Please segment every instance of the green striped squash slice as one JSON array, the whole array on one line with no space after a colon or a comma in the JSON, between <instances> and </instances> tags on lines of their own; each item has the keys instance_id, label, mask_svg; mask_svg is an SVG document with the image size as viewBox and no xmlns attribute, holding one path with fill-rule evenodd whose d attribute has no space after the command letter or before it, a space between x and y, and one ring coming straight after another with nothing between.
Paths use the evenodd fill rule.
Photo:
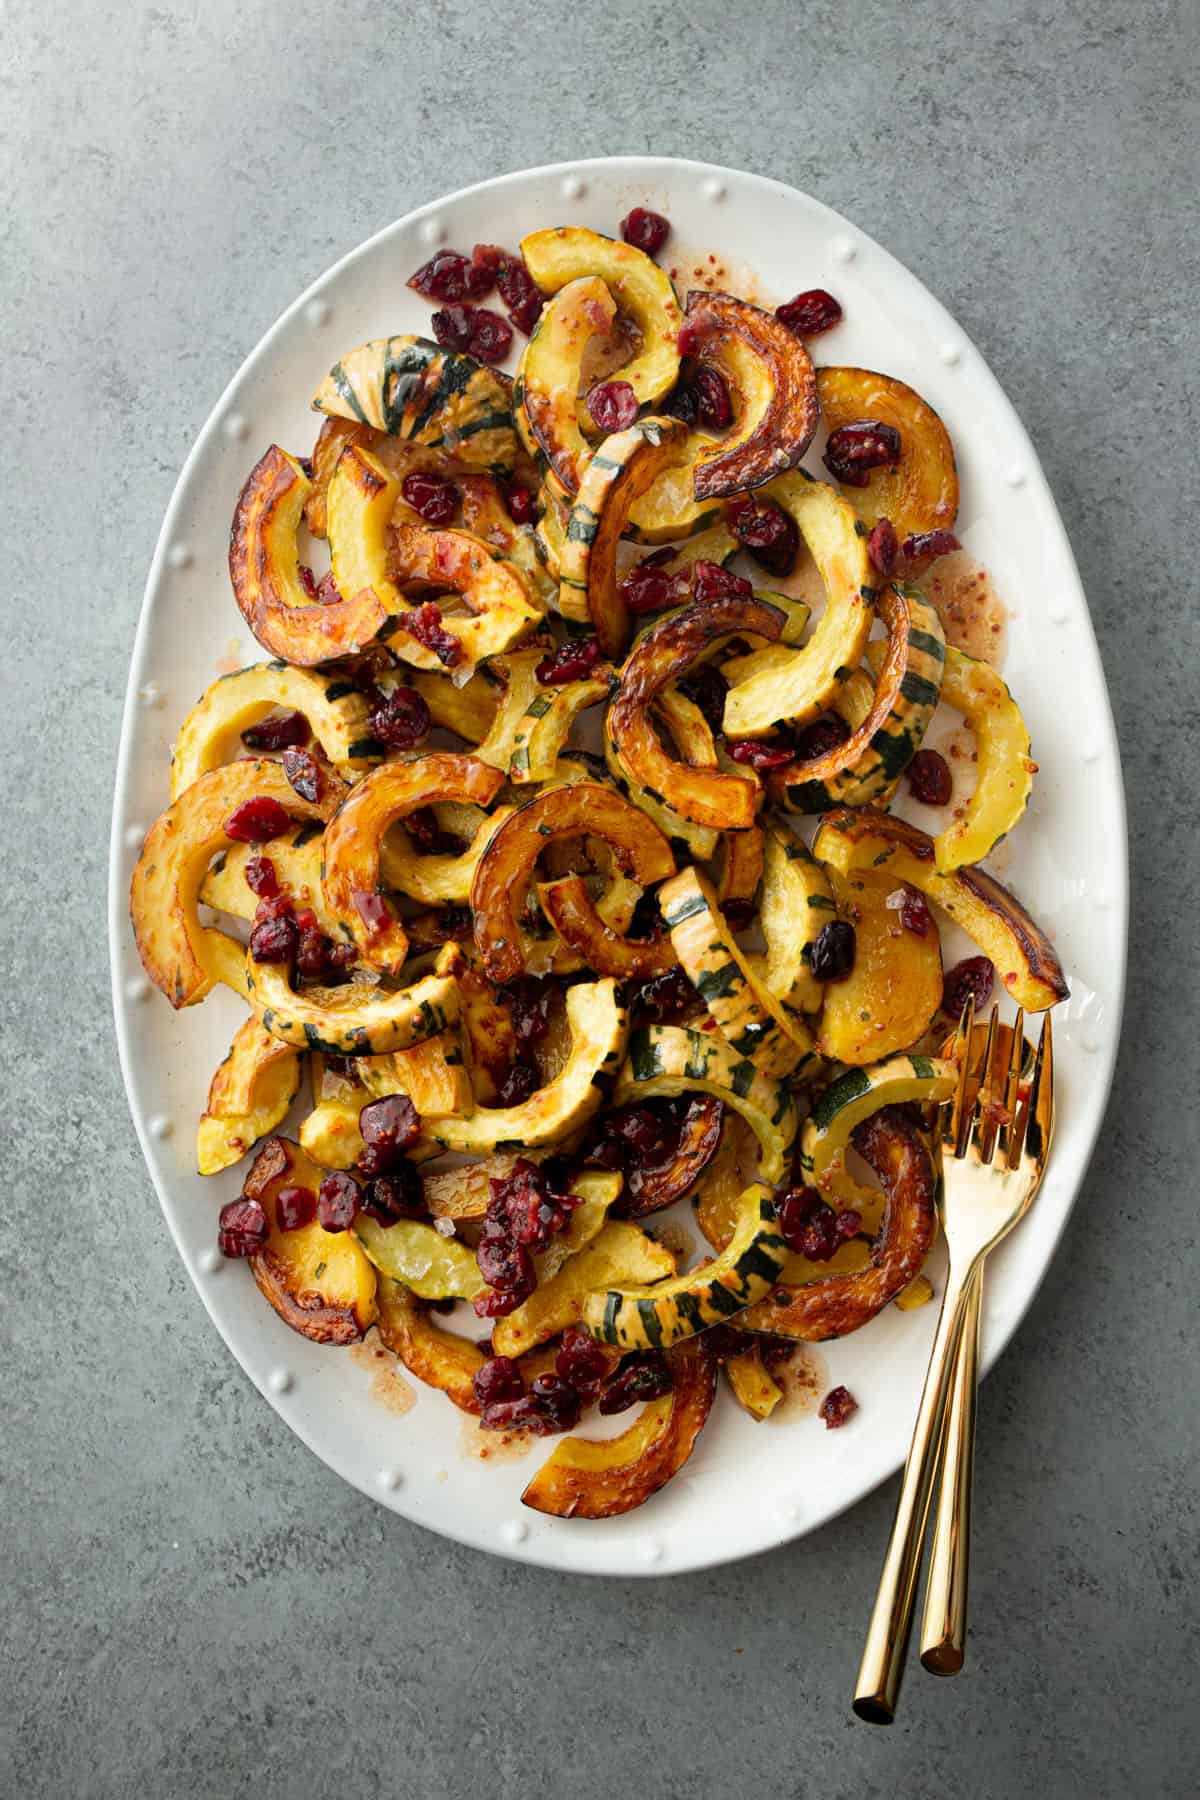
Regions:
<instances>
[{"instance_id":1,"label":"green striped squash slice","mask_svg":"<svg viewBox=\"0 0 1200 1800\"><path fill-rule=\"evenodd\" d=\"M545 306L520 359L513 387L513 414L522 443L541 468L551 471L561 492L574 496L593 452L580 427L577 406L582 383L582 364L593 336L606 334L616 316L616 303L606 283L597 276L583 276L567 283Z\"/></svg>"},{"instance_id":2,"label":"green striped squash slice","mask_svg":"<svg viewBox=\"0 0 1200 1800\"><path fill-rule=\"evenodd\" d=\"M622 312L632 319L640 335L639 347L631 360L608 377L630 383L642 406L656 402L675 385L681 364L677 340L684 321L671 281L665 271L640 249L584 227L555 227L535 231L521 239L520 250L530 274L543 293L556 294L569 283L587 276L599 276L619 300Z\"/></svg>"},{"instance_id":3,"label":"green striped squash slice","mask_svg":"<svg viewBox=\"0 0 1200 1800\"><path fill-rule=\"evenodd\" d=\"M802 1128L799 1162L806 1179L817 1186L830 1166L841 1161L854 1129L866 1118L886 1105L908 1102L940 1102L952 1097L957 1081L957 1066L950 1061L915 1055L896 1055L874 1065L849 1069L819 1096Z\"/></svg>"},{"instance_id":4,"label":"green striped squash slice","mask_svg":"<svg viewBox=\"0 0 1200 1800\"><path fill-rule=\"evenodd\" d=\"M786 1085L763 1074L752 1061L737 1054L718 1033L657 1024L632 1032L627 1055L611 1099L617 1107L657 1097L674 1097L698 1090L718 1097L745 1119L760 1143L760 1173L763 1180L776 1183L784 1178L789 1152L799 1126L796 1101Z\"/></svg>"},{"instance_id":5,"label":"green striped squash slice","mask_svg":"<svg viewBox=\"0 0 1200 1800\"><path fill-rule=\"evenodd\" d=\"M565 745L576 720L582 712L608 698L615 689L617 678L612 668L598 668L590 676L558 687L540 686L526 708L514 733L508 770L512 783L519 785L544 781L554 778L560 753Z\"/></svg>"},{"instance_id":6,"label":"green striped squash slice","mask_svg":"<svg viewBox=\"0 0 1200 1800\"><path fill-rule=\"evenodd\" d=\"M343 356L321 383L312 400L313 408L330 416L343 417L432 448L444 448L467 466L507 476L514 470L518 447L507 383L496 371L417 336L393 336L369 341Z\"/></svg>"},{"instance_id":7,"label":"green striped squash slice","mask_svg":"<svg viewBox=\"0 0 1200 1800\"><path fill-rule=\"evenodd\" d=\"M673 850L680 859L710 860L716 853L720 834L713 828L696 824L671 809L658 791L635 782L625 773L607 730L604 735L605 760L610 774L621 791L656 823L668 838ZM702 761L689 756L687 760L695 767L717 766L715 752L710 763L706 759Z\"/></svg>"},{"instance_id":8,"label":"green striped squash slice","mask_svg":"<svg viewBox=\"0 0 1200 1800\"><path fill-rule=\"evenodd\" d=\"M352 781L382 754L382 747L371 737L365 699L348 681L277 661L253 665L217 678L187 715L171 752L171 801L201 776L244 753L239 735L277 707L302 712L329 759L347 781Z\"/></svg>"},{"instance_id":9,"label":"green striped squash slice","mask_svg":"<svg viewBox=\"0 0 1200 1800\"><path fill-rule=\"evenodd\" d=\"M765 827L763 883L759 922L766 945L764 980L769 991L790 1013L817 1013L823 1002L823 986L811 973L812 946L823 927L838 916L829 878L800 838L781 825L768 821Z\"/></svg>"},{"instance_id":10,"label":"green striped squash slice","mask_svg":"<svg viewBox=\"0 0 1200 1800\"><path fill-rule=\"evenodd\" d=\"M771 1187L756 1182L745 1189L739 1199L737 1221L733 1237L718 1257L701 1267L653 1286L597 1290L585 1298L582 1323L594 1337L627 1350L666 1346L720 1323L765 1296L775 1284L788 1253L777 1225Z\"/></svg>"}]
</instances>

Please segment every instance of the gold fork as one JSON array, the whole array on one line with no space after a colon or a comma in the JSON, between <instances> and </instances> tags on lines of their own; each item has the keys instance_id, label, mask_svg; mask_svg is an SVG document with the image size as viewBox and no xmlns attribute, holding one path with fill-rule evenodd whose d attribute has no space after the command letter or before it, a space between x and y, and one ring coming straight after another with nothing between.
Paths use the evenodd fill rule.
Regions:
<instances>
[{"instance_id":1,"label":"gold fork","mask_svg":"<svg viewBox=\"0 0 1200 1800\"><path fill-rule=\"evenodd\" d=\"M961 1667L965 1613L980 1278L983 1259L1026 1213L1042 1179L1053 1127L1053 1058L1050 1019L1044 1019L1028 1097L1018 1097L1023 1047L1023 1013L1017 1016L1003 1073L997 1008L991 1014L980 1076L972 1072L973 1001L967 1001L954 1048L960 1065L957 1089L943 1116L945 1195L942 1218L949 1258L946 1288L853 1700L857 1716L874 1723L892 1722L906 1654L931 1491L944 1435L952 1382L958 1395L951 1424L956 1435L947 1452L924 1640L938 1673Z\"/></svg>"}]
</instances>

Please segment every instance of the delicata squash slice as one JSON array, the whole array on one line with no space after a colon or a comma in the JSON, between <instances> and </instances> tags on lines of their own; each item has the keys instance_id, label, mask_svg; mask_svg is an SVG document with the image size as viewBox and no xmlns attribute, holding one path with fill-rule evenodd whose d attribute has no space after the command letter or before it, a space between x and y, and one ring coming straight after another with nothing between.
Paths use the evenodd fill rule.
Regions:
<instances>
[{"instance_id":1,"label":"delicata squash slice","mask_svg":"<svg viewBox=\"0 0 1200 1800\"><path fill-rule=\"evenodd\" d=\"M685 1341L666 1352L673 1383L669 1394L646 1404L634 1424L614 1439L599 1441L570 1437L562 1439L522 1494L522 1504L554 1517L600 1519L618 1516L643 1504L684 1466L710 1411L715 1392L717 1365L699 1338Z\"/></svg>"},{"instance_id":2,"label":"delicata squash slice","mask_svg":"<svg viewBox=\"0 0 1200 1800\"><path fill-rule=\"evenodd\" d=\"M590 895L585 877L575 874L537 885L537 896L543 912L566 946L579 956L583 965L600 975L626 980L644 981L665 973L676 965L677 957L669 939L630 939L613 930L600 915Z\"/></svg>"},{"instance_id":3,"label":"delicata squash slice","mask_svg":"<svg viewBox=\"0 0 1200 1800\"><path fill-rule=\"evenodd\" d=\"M370 733L365 699L340 679L275 662L252 666L217 678L188 714L176 740L171 759L171 800L176 799L195 779L241 754L241 734L277 708L301 712L328 759L347 781L367 770L379 750Z\"/></svg>"},{"instance_id":4,"label":"delicata squash slice","mask_svg":"<svg viewBox=\"0 0 1200 1800\"><path fill-rule=\"evenodd\" d=\"M728 737L762 736L783 720L803 724L817 717L830 703L842 683L860 664L874 619L875 591L864 537L859 535L853 509L834 489L797 471L773 481L767 492L795 522L821 576L826 595L825 609L811 638L801 649L778 645L730 661L722 671L732 685L725 704L724 729Z\"/></svg>"},{"instance_id":5,"label":"delicata squash slice","mask_svg":"<svg viewBox=\"0 0 1200 1800\"><path fill-rule=\"evenodd\" d=\"M819 860L842 872L867 868L885 868L891 878L915 886L959 924L991 960L1007 993L1026 1011L1044 1011L1066 997L1069 991L1054 947L1011 891L980 867L964 868L942 873L937 871L933 840L917 828L893 816L866 807L860 811L838 810L823 817L812 849Z\"/></svg>"},{"instance_id":6,"label":"delicata squash slice","mask_svg":"<svg viewBox=\"0 0 1200 1800\"><path fill-rule=\"evenodd\" d=\"M216 1174L240 1160L258 1140L268 1135L284 1119L299 1089L301 1074L300 1053L265 1032L256 1018L250 1017L237 1029L228 1052L211 1080L206 1107L197 1129L197 1169L202 1176Z\"/></svg>"},{"instance_id":7,"label":"delicata squash slice","mask_svg":"<svg viewBox=\"0 0 1200 1800\"><path fill-rule=\"evenodd\" d=\"M549 1280L539 1285L513 1312L494 1321L492 1339L494 1354L515 1358L581 1320L588 1295L617 1282L649 1283L675 1275L676 1263L673 1253L630 1221L609 1221L589 1243L567 1260Z\"/></svg>"},{"instance_id":8,"label":"delicata squash slice","mask_svg":"<svg viewBox=\"0 0 1200 1800\"><path fill-rule=\"evenodd\" d=\"M388 564L391 579L400 587L411 582L460 595L469 611L465 614L443 613L442 627L460 646L462 661L455 666L455 675L466 675L484 658L501 653L527 634L542 616L524 580L513 564L494 558L482 541L466 533L402 522L392 528ZM394 643L398 655L408 657L402 614L398 616L395 629L401 633Z\"/></svg>"},{"instance_id":9,"label":"delicata squash slice","mask_svg":"<svg viewBox=\"0 0 1200 1800\"><path fill-rule=\"evenodd\" d=\"M952 442L939 416L912 388L897 379L858 367L832 366L817 370L817 390L821 412L830 433L854 421L872 419L894 427L900 434L900 455L897 464L870 470L865 487L846 487L846 497L865 526L873 526L881 516L889 517L899 537L952 528L958 511L959 487ZM922 566L914 563L913 574Z\"/></svg>"},{"instance_id":10,"label":"delicata squash slice","mask_svg":"<svg viewBox=\"0 0 1200 1800\"><path fill-rule=\"evenodd\" d=\"M773 1333L812 1342L846 1335L868 1323L918 1275L932 1245L937 1225L935 1170L918 1132L900 1113L887 1108L868 1117L854 1132L854 1145L879 1178L888 1199L881 1227L865 1267L825 1274L793 1287L785 1279L765 1298L739 1315L740 1328Z\"/></svg>"},{"instance_id":11,"label":"delicata squash slice","mask_svg":"<svg viewBox=\"0 0 1200 1800\"><path fill-rule=\"evenodd\" d=\"M479 862L471 888L475 938L487 972L495 981L511 981L530 966L535 948L522 921L538 858L551 842L586 833L604 840L625 870L640 887L649 887L674 872L674 857L659 828L611 788L590 780L547 789L515 811L493 836Z\"/></svg>"},{"instance_id":12,"label":"delicata squash slice","mask_svg":"<svg viewBox=\"0 0 1200 1800\"><path fill-rule=\"evenodd\" d=\"M617 315L616 303L600 276L583 276L565 284L543 310L520 359L513 389L513 414L524 448L550 473L562 496L574 497L593 453L581 429L578 416L578 400L583 384L582 370L586 351L593 337L607 336Z\"/></svg>"},{"instance_id":13,"label":"delicata squash slice","mask_svg":"<svg viewBox=\"0 0 1200 1800\"><path fill-rule=\"evenodd\" d=\"M450 1332L439 1326L427 1308L406 1284L381 1273L377 1283L378 1331L383 1344L397 1356L406 1369L424 1383L446 1394L460 1410L476 1415L481 1411L473 1389L473 1378L487 1359L474 1341L458 1333Z\"/></svg>"},{"instance_id":14,"label":"delicata squash slice","mask_svg":"<svg viewBox=\"0 0 1200 1800\"><path fill-rule=\"evenodd\" d=\"M325 909L321 877L323 829L319 821L307 823L271 841L268 854L280 891L290 898L297 909L312 909L322 930L333 937L339 936L336 922ZM260 854L260 846L238 842L218 854L204 878L199 892L202 903L236 918L253 921L259 901L246 879L246 866Z\"/></svg>"},{"instance_id":15,"label":"delicata squash slice","mask_svg":"<svg viewBox=\"0 0 1200 1800\"><path fill-rule=\"evenodd\" d=\"M630 1350L665 1346L720 1323L764 1297L776 1283L789 1251L777 1225L771 1189L760 1182L747 1187L740 1196L735 1233L719 1256L686 1273L648 1287L621 1287L595 1290L585 1299L582 1324L595 1338Z\"/></svg>"},{"instance_id":16,"label":"delicata squash slice","mask_svg":"<svg viewBox=\"0 0 1200 1800\"><path fill-rule=\"evenodd\" d=\"M877 801L888 794L921 745L941 692L946 650L941 621L935 609L917 592L889 586L881 591L876 605L888 631L888 643L877 661L875 689L868 713L845 741L815 759L790 763L772 775L771 789L792 811L818 813L838 804L861 805Z\"/></svg>"},{"instance_id":17,"label":"delicata squash slice","mask_svg":"<svg viewBox=\"0 0 1200 1800\"><path fill-rule=\"evenodd\" d=\"M958 1072L953 1061L903 1053L866 1067L848 1069L819 1095L801 1129L799 1167L806 1184L826 1188L830 1172L842 1164L854 1130L866 1119L883 1108L914 1102L920 1104L941 1103L953 1096Z\"/></svg>"},{"instance_id":18,"label":"delicata squash slice","mask_svg":"<svg viewBox=\"0 0 1200 1800\"><path fill-rule=\"evenodd\" d=\"M501 772L472 756L433 752L410 763L385 762L353 788L326 828L323 845L323 887L327 909L339 922L344 938L354 943L363 962L387 975L398 976L408 953L408 936L395 912L382 897L382 843L388 830L415 810L438 801L463 801L487 807L504 782Z\"/></svg>"},{"instance_id":19,"label":"delicata squash slice","mask_svg":"<svg viewBox=\"0 0 1200 1800\"><path fill-rule=\"evenodd\" d=\"M296 1230L282 1230L276 1208L281 1188L299 1186L316 1193L324 1174L297 1145L285 1138L273 1137L258 1154L242 1191L245 1197L258 1200L267 1216L268 1236L261 1249L249 1259L256 1284L282 1320L303 1336L322 1344L346 1344L360 1339L376 1318L376 1273L352 1232L327 1232L316 1220Z\"/></svg>"},{"instance_id":20,"label":"delicata squash slice","mask_svg":"<svg viewBox=\"0 0 1200 1800\"><path fill-rule=\"evenodd\" d=\"M357 651L374 639L388 616L385 604L370 587L325 605L313 601L301 578L296 534L312 485L297 459L273 445L253 468L239 496L231 530L228 569L237 605L255 639L274 656L306 668Z\"/></svg>"},{"instance_id":21,"label":"delicata squash slice","mask_svg":"<svg viewBox=\"0 0 1200 1800\"><path fill-rule=\"evenodd\" d=\"M718 1034L666 1025L655 1025L634 1030L613 1094L614 1106L635 1105L653 1098L670 1098L695 1092L711 1095L742 1116L760 1142L760 1177L775 1184L783 1179L798 1125L797 1101L785 1084L767 1077L750 1060L739 1056Z\"/></svg>"},{"instance_id":22,"label":"delicata squash slice","mask_svg":"<svg viewBox=\"0 0 1200 1800\"><path fill-rule=\"evenodd\" d=\"M211 859L231 842L224 826L241 805L252 799L271 799L299 819L327 820L345 787L331 776L327 796L315 803L304 800L290 785L280 762L255 757L217 768L192 783L158 819L147 836L132 876L130 903L133 927L145 973L177 1008L203 1001L215 981L224 980L224 962L214 940L230 943L223 933L202 925L197 910L201 885Z\"/></svg>"},{"instance_id":23,"label":"delicata squash slice","mask_svg":"<svg viewBox=\"0 0 1200 1800\"><path fill-rule=\"evenodd\" d=\"M505 476L512 473L518 454L507 383L496 371L420 337L396 336L369 341L343 356L320 385L312 401L314 410L447 452L468 467Z\"/></svg>"},{"instance_id":24,"label":"delicata squash slice","mask_svg":"<svg viewBox=\"0 0 1200 1800\"><path fill-rule=\"evenodd\" d=\"M718 649L732 635L744 630L774 641L779 635L783 620L773 608L752 600L725 598L686 607L668 617L647 634L629 656L622 670L619 689L606 717L606 737L621 771L635 789L703 828L739 830L753 827L761 789L756 779L686 766L669 756L658 737L649 713L661 691Z\"/></svg>"},{"instance_id":25,"label":"delicata squash slice","mask_svg":"<svg viewBox=\"0 0 1200 1800\"><path fill-rule=\"evenodd\" d=\"M921 1039L935 1017L942 1001L943 979L939 932L931 916L921 935L905 928L900 910L905 890L883 869L831 876L841 916L852 923L855 933L854 964L845 978L827 984L816 1036L817 1050L830 1061L858 1065L871 1064Z\"/></svg>"},{"instance_id":26,"label":"delicata squash slice","mask_svg":"<svg viewBox=\"0 0 1200 1800\"><path fill-rule=\"evenodd\" d=\"M828 877L801 839L779 823L770 820L765 828L763 885L760 924L767 948L764 977L766 987L790 1013L804 1015L819 1011L826 990L811 971L812 946L823 928L837 916L837 907Z\"/></svg>"},{"instance_id":27,"label":"delicata squash slice","mask_svg":"<svg viewBox=\"0 0 1200 1800\"><path fill-rule=\"evenodd\" d=\"M688 353L716 367L736 397L737 415L731 433L700 454L693 465L693 492L698 501L737 494L758 487L797 465L811 442L820 418L814 369L804 344L772 315L731 295L695 290L688 295L683 343Z\"/></svg>"},{"instance_id":28,"label":"delicata squash slice","mask_svg":"<svg viewBox=\"0 0 1200 1800\"><path fill-rule=\"evenodd\" d=\"M536 231L521 239L521 253L532 278L543 293L553 295L582 277L598 277L605 283L620 313L634 325L641 341L635 355L609 377L631 385L642 407L655 403L675 385L681 367L678 340L684 318L668 275L638 248L582 227L560 227Z\"/></svg>"},{"instance_id":29,"label":"delicata squash slice","mask_svg":"<svg viewBox=\"0 0 1200 1800\"><path fill-rule=\"evenodd\" d=\"M629 636L629 616L618 579L617 552L632 507L666 468L678 462L688 439L685 425L673 418L650 416L602 440L583 474L571 511L559 565L559 608L565 617L592 623L607 658L622 656Z\"/></svg>"},{"instance_id":30,"label":"delicata squash slice","mask_svg":"<svg viewBox=\"0 0 1200 1800\"><path fill-rule=\"evenodd\" d=\"M438 970L397 991L353 981L342 986L293 988L286 965L256 962L247 956L244 962L245 995L267 1031L293 1045L341 1056L376 1055L407 1048L448 1028L459 1016L459 992L455 978Z\"/></svg>"}]
</instances>

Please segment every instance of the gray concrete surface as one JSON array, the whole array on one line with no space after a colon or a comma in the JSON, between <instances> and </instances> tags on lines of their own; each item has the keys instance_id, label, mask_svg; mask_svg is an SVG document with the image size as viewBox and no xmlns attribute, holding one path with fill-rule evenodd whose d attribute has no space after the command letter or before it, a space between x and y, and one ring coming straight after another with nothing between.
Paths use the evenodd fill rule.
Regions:
<instances>
[{"instance_id":1,"label":"gray concrete surface","mask_svg":"<svg viewBox=\"0 0 1200 1800\"><path fill-rule=\"evenodd\" d=\"M261 5L9 0L3 10L5 477L10 524L9 652L0 665L7 793L3 859L4 1550L0 1794L47 1796L571 1795L948 1796L1180 1796L1196 1791L1195 1019L1196 538L1195 511L1196 76L1200 13L1180 0L750 4L650 0L518 14L485 1ZM295 292L344 250L411 206L494 171L618 149L688 154L772 172L821 196L892 247L964 320L1027 420L1063 509L1097 621L1123 743L1132 820L1134 931L1126 1033L1109 1124L1060 1260L982 1401L972 1662L956 1684L913 1677L891 1733L853 1723L844 1704L893 1497L887 1489L808 1541L748 1565L656 1584L603 1584L530 1572L457 1549L372 1507L319 1466L257 1397L219 1343L177 1261L137 1154L115 1061L103 930L107 821L124 676L149 553L181 459L229 373Z\"/></svg>"}]
</instances>

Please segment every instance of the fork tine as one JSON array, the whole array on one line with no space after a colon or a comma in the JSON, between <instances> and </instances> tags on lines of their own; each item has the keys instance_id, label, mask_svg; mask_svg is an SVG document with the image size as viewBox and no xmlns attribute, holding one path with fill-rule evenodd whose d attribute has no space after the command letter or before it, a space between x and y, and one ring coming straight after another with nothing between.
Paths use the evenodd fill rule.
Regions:
<instances>
[{"instance_id":1,"label":"fork tine","mask_svg":"<svg viewBox=\"0 0 1200 1800\"><path fill-rule=\"evenodd\" d=\"M1046 1012L1044 1019L1034 1066L1032 1085L1028 1103L1028 1120L1025 1133L1023 1159L1040 1165L1044 1162L1049 1149L1054 1117L1053 1088L1053 1054L1050 1012Z\"/></svg>"},{"instance_id":2,"label":"fork tine","mask_svg":"<svg viewBox=\"0 0 1200 1800\"><path fill-rule=\"evenodd\" d=\"M958 1026L953 1051L959 1066L957 1086L951 1101L943 1107L942 1140L954 1156L961 1155L958 1144L964 1120L967 1116L966 1097L969 1079L974 1018L974 996L968 995Z\"/></svg>"},{"instance_id":3,"label":"fork tine","mask_svg":"<svg viewBox=\"0 0 1200 1800\"><path fill-rule=\"evenodd\" d=\"M995 1149L998 1125L994 1104L997 1097L1000 1056L999 1006L993 1006L989 1019L987 1036L972 1122L972 1138L981 1162L990 1165ZM990 1108L985 1104L989 1099L993 1103Z\"/></svg>"},{"instance_id":4,"label":"fork tine","mask_svg":"<svg viewBox=\"0 0 1200 1800\"><path fill-rule=\"evenodd\" d=\"M1020 1076L1025 1047L1024 1036L1024 1009L1020 1008L1013 1024L1008 1067L1003 1098L1005 1117L1000 1126L998 1148L1001 1159L1011 1170L1018 1166L1023 1141L1024 1121L1018 1133L1017 1101Z\"/></svg>"}]
</instances>

